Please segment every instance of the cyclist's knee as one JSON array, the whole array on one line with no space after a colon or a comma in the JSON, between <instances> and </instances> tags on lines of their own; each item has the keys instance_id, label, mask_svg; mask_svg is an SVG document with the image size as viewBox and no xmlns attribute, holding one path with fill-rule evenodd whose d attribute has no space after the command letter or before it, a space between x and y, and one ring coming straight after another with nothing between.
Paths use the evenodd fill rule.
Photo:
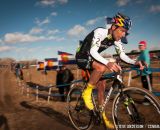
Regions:
<instances>
[{"instance_id":1,"label":"cyclist's knee","mask_svg":"<svg viewBox=\"0 0 160 130\"><path fill-rule=\"evenodd\" d=\"M106 66L102 64L95 62L94 61L93 68L97 71L103 73L106 71Z\"/></svg>"},{"instance_id":2,"label":"cyclist's knee","mask_svg":"<svg viewBox=\"0 0 160 130\"><path fill-rule=\"evenodd\" d=\"M95 69L91 72L90 80L89 78L89 83L93 85L94 86L96 86L97 83L101 77L103 73L104 72L98 71Z\"/></svg>"}]
</instances>

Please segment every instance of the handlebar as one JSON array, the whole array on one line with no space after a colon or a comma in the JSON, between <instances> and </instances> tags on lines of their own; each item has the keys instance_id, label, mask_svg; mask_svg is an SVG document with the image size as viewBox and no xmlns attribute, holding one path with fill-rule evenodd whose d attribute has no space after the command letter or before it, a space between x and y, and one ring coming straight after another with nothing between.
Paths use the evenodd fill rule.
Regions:
<instances>
[{"instance_id":1,"label":"handlebar","mask_svg":"<svg viewBox=\"0 0 160 130\"><path fill-rule=\"evenodd\" d=\"M147 69L149 69L147 65L144 66L146 67L142 70L140 70L138 65L134 65L130 66L120 66L123 68L130 68L132 70L138 70L140 73L132 77L132 79L138 78L138 77L142 76L142 73L144 69L147 71L149 70Z\"/></svg>"},{"instance_id":2,"label":"handlebar","mask_svg":"<svg viewBox=\"0 0 160 130\"><path fill-rule=\"evenodd\" d=\"M119 72L113 72L109 74L105 74L100 78L103 79L111 79L116 78L117 75L121 75L126 72L128 72L132 70L140 70L140 72L141 73L131 78L136 78L142 75L142 70L139 69L139 66L137 65L121 65L122 70ZM147 68L144 68L148 70L148 66ZM127 68L129 69L126 69Z\"/></svg>"}]
</instances>

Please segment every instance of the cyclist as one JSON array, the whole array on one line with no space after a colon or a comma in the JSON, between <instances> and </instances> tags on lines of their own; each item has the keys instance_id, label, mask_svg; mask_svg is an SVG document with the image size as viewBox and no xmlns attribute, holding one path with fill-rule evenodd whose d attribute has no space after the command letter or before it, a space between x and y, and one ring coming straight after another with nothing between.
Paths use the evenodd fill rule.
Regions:
<instances>
[{"instance_id":1,"label":"cyclist","mask_svg":"<svg viewBox=\"0 0 160 130\"><path fill-rule=\"evenodd\" d=\"M126 42L126 36L131 26L131 22L130 18L120 13L118 13L112 18L108 18L107 21L107 27L105 28L97 28L87 35L83 42L82 42L80 47L77 49L76 56L77 65L81 68L91 70L91 73L89 81L86 88L82 94L82 96L86 106L89 110L93 110L94 108L91 97L91 94L93 89L97 84L103 73L108 69L112 71L117 72L121 70L120 66L114 62L110 62L106 59L101 56L100 53L106 49L111 46L114 46L117 53L123 61L128 62L126 63L140 65L142 70L144 68L143 67L141 63L137 61L137 62L131 59L125 54L122 42ZM114 125L109 121L105 115L105 113L101 113L107 127L110 128L114 128ZM98 93L102 93L100 98L104 101L104 91L104 87L105 85L100 86L102 87L98 87Z\"/></svg>"}]
</instances>

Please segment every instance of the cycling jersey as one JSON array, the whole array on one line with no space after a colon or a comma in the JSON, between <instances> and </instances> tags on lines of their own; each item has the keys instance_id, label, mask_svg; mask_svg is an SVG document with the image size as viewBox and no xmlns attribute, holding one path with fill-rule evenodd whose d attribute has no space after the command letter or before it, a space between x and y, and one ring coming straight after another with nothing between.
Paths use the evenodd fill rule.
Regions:
<instances>
[{"instance_id":1,"label":"cycling jersey","mask_svg":"<svg viewBox=\"0 0 160 130\"><path fill-rule=\"evenodd\" d=\"M79 49L78 48L77 53L81 54L82 57L89 56L96 60L97 61L105 65L107 65L107 64L109 61L101 56L100 53L106 49L111 46L114 46L117 53L124 62L131 64L135 64L135 61L131 59L125 54L124 49L122 45L122 44L121 40L117 41L114 41L108 33L108 29L102 28L97 28L87 35Z\"/></svg>"}]
</instances>

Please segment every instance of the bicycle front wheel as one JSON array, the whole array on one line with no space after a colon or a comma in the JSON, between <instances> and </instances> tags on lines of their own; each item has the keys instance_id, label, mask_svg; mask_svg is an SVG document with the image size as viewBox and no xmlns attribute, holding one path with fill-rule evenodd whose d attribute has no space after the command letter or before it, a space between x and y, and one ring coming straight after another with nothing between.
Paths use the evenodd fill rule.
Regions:
<instances>
[{"instance_id":1,"label":"bicycle front wheel","mask_svg":"<svg viewBox=\"0 0 160 130\"><path fill-rule=\"evenodd\" d=\"M157 128L159 128L160 130L160 109L159 100L152 94L144 89L132 87L128 87L130 88L125 88L122 93L117 94L117 95L114 100L113 104L112 111L113 120L117 130L127 129L127 130L135 128L137 130L151 130Z\"/></svg>"},{"instance_id":2,"label":"bicycle front wheel","mask_svg":"<svg viewBox=\"0 0 160 130\"><path fill-rule=\"evenodd\" d=\"M67 97L68 111L69 118L74 127L78 130L88 130L92 128L94 124L94 120L93 115L85 106L84 102L81 95L82 95L83 87L78 85L74 85L69 92Z\"/></svg>"}]
</instances>

